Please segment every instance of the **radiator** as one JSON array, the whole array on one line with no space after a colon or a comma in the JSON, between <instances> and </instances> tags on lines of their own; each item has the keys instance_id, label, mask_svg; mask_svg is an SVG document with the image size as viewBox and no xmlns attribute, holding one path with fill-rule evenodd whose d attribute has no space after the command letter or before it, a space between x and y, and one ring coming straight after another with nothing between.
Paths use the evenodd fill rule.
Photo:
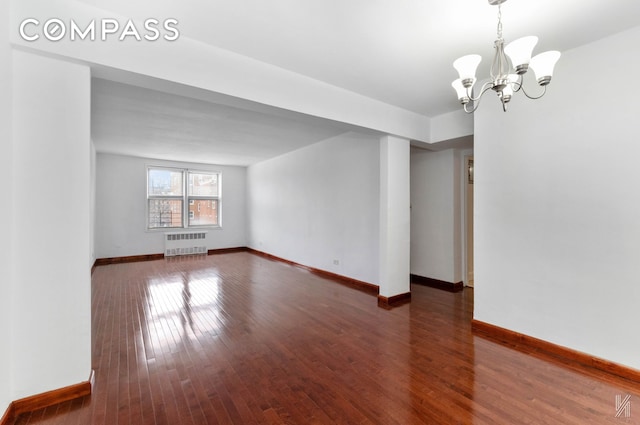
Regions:
<instances>
[{"instance_id":1,"label":"radiator","mask_svg":"<svg viewBox=\"0 0 640 425\"><path fill-rule=\"evenodd\" d=\"M181 255L207 254L208 250L206 242L206 232L198 231L200 232L179 232L165 233L165 257Z\"/></svg>"}]
</instances>

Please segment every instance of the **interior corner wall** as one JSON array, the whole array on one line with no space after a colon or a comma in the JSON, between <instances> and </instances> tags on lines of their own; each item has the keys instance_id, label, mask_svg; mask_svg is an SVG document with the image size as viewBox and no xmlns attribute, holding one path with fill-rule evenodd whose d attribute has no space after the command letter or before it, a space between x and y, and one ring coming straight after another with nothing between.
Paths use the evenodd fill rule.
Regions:
<instances>
[{"instance_id":1,"label":"interior corner wall","mask_svg":"<svg viewBox=\"0 0 640 425\"><path fill-rule=\"evenodd\" d=\"M190 169L204 171L216 171L222 173L222 193L221 208L222 227L218 229L207 229L207 249L216 249L242 247L246 246L246 167L201 164L167 161L102 153L98 153L96 167L96 233L95 238L97 258L125 257L138 255L159 254L164 252L164 231L147 231L146 226L146 166L159 166Z\"/></svg>"},{"instance_id":2,"label":"interior corner wall","mask_svg":"<svg viewBox=\"0 0 640 425\"><path fill-rule=\"evenodd\" d=\"M462 277L461 194L461 151L452 149L436 152L413 148L411 152L411 251L410 257L412 274L453 283L461 282Z\"/></svg>"},{"instance_id":3,"label":"interior corner wall","mask_svg":"<svg viewBox=\"0 0 640 425\"><path fill-rule=\"evenodd\" d=\"M637 173L640 144L638 140L637 100L640 96L638 84L628 84L622 92L602 82L602 77L623 69L625 75L637 75L640 71L640 55L635 54L640 43L640 26L627 31L563 53L546 96L533 102L516 94L505 114L495 99L486 99L476 113L474 161L475 167L475 319L548 341L640 370L640 334L635 330L640 318L640 286L638 278L640 227L640 202Z\"/></svg>"},{"instance_id":4,"label":"interior corner wall","mask_svg":"<svg viewBox=\"0 0 640 425\"><path fill-rule=\"evenodd\" d=\"M13 223L13 209L12 194L13 188L12 169L12 54L9 39L9 2L2 1L0 5L0 93L4 94L0 98L0 180L3 184L4 195L0 212L0 223ZM13 283L12 270L12 249L11 240L12 226L6 226L4 242L0 244L0 341L10 341L12 321L11 310L11 288ZM11 395L11 350L4 343L0 353L0 418L2 416L12 400Z\"/></svg>"},{"instance_id":5,"label":"interior corner wall","mask_svg":"<svg viewBox=\"0 0 640 425\"><path fill-rule=\"evenodd\" d=\"M378 284L379 207L379 138L348 133L251 166L247 169L248 229L250 247L294 262L373 284Z\"/></svg>"},{"instance_id":6,"label":"interior corner wall","mask_svg":"<svg viewBox=\"0 0 640 425\"><path fill-rule=\"evenodd\" d=\"M12 332L6 348L11 351L11 396L13 400L87 381L91 371L90 232L90 72L88 67L13 49L12 120L12 200L9 204L13 210L11 247L12 251Z\"/></svg>"}]
</instances>

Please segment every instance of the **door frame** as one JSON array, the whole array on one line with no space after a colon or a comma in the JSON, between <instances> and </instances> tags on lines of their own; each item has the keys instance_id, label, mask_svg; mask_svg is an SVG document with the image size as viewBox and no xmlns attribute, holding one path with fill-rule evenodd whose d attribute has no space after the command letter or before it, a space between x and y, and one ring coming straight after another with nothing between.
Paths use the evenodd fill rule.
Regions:
<instances>
[{"instance_id":1,"label":"door frame","mask_svg":"<svg viewBox=\"0 0 640 425\"><path fill-rule=\"evenodd\" d=\"M462 221L463 225L462 240L463 251L462 255L463 261L462 268L464 285L470 287L474 287L473 266L474 253L473 248L473 233L474 215L473 211L474 205L474 183L469 183L469 161L474 161L473 150L463 152L463 158L462 171L463 175L461 181L463 188L461 191L462 197ZM474 177L472 172L471 177Z\"/></svg>"}]
</instances>

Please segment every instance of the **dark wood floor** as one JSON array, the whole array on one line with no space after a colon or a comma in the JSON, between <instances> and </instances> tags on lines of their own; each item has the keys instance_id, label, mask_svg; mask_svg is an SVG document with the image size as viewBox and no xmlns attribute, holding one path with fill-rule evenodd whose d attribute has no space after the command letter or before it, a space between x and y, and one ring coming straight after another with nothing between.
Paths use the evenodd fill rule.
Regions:
<instances>
[{"instance_id":1,"label":"dark wood floor","mask_svg":"<svg viewBox=\"0 0 640 425\"><path fill-rule=\"evenodd\" d=\"M421 286L412 286L412 303L390 310L379 309L376 298L295 267L241 251L237 253L97 267L93 277L93 365L97 376L92 396L21 416L16 424L112 425L167 424L485 424L601 424L640 423L640 415L633 404L631 418L616 418L615 396L630 394L632 402L640 406L640 386L599 372L563 365L540 355L531 356L471 334L473 290L452 293Z\"/></svg>"}]
</instances>

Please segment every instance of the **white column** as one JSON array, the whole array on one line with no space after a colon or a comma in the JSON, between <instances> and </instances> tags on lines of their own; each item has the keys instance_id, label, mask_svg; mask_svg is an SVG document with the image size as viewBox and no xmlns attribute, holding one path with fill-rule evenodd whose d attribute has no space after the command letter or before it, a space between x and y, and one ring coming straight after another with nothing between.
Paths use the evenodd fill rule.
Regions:
<instances>
[{"instance_id":1,"label":"white column","mask_svg":"<svg viewBox=\"0 0 640 425\"><path fill-rule=\"evenodd\" d=\"M390 298L410 293L410 145L409 140L392 136L383 136L380 141L380 256L379 265L380 281L380 296Z\"/></svg>"},{"instance_id":2,"label":"white column","mask_svg":"<svg viewBox=\"0 0 640 425\"><path fill-rule=\"evenodd\" d=\"M87 381L91 371L91 357L90 204L90 70L87 66L71 63L18 50L13 50L13 121L13 173L12 190L13 220L12 261L13 273L12 302L12 335L8 345L12 352L12 400Z\"/></svg>"}]
</instances>

